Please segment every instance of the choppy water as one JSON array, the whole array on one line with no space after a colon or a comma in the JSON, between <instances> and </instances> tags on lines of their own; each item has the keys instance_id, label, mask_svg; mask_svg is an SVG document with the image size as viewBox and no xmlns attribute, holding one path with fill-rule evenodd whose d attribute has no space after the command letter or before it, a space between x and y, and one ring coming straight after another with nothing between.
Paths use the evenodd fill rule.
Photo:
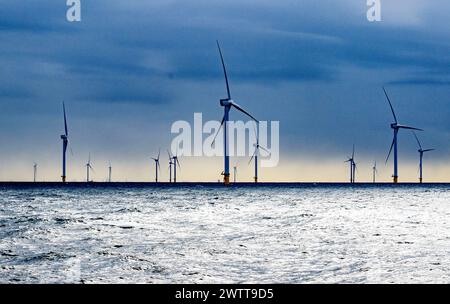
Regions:
<instances>
[{"instance_id":1,"label":"choppy water","mask_svg":"<svg viewBox=\"0 0 450 304\"><path fill-rule=\"evenodd\" d=\"M342 185L302 186L296 185L224 188L216 185L188 185L174 187L124 184L112 186L26 186L0 185L0 283L52 283L56 282L77 283L287 283L387 283L450 282L450 186L346 186Z\"/></svg>"}]
</instances>

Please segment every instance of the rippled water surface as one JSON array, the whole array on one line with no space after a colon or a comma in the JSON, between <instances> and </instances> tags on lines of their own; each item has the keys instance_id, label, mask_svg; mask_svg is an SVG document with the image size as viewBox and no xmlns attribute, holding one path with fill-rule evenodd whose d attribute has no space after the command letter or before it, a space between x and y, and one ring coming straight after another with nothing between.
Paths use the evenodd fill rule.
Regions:
<instances>
[{"instance_id":1,"label":"rippled water surface","mask_svg":"<svg viewBox=\"0 0 450 304\"><path fill-rule=\"evenodd\" d=\"M176 187L144 185L85 185L71 186L35 185L0 185L0 283L199 283L391 283L450 282L450 185L421 186L353 186L335 185L305 186L295 185L250 187L246 186L226 188L216 185L181 185Z\"/></svg>"}]
</instances>

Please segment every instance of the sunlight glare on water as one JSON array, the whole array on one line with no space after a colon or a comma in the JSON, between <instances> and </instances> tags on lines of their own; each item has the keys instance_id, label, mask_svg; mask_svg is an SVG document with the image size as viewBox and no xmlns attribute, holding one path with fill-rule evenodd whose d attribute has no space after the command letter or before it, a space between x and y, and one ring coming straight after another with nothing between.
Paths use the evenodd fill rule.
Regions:
<instances>
[{"instance_id":1,"label":"sunlight glare on water","mask_svg":"<svg viewBox=\"0 0 450 304\"><path fill-rule=\"evenodd\" d=\"M225 188L219 185L151 186L118 185L114 186L22 186L2 185L0 191L0 283L347 283L450 283L450 190L450 186L347 186L343 185L313 186L274 186Z\"/></svg>"}]
</instances>

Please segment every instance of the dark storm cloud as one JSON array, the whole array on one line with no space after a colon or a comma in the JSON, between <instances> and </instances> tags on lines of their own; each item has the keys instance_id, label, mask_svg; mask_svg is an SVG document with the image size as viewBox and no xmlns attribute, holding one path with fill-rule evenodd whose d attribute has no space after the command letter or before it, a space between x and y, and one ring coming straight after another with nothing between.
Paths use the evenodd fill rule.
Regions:
<instances>
[{"instance_id":1,"label":"dark storm cloud","mask_svg":"<svg viewBox=\"0 0 450 304\"><path fill-rule=\"evenodd\" d=\"M109 135L132 140L133 125L141 132L146 128L152 138L168 132L171 122L191 117L193 111L201 111L215 118L221 118L217 101L224 93L223 77L215 41L220 40L231 82L233 95L244 100L246 106L265 119L281 120L282 142L290 152L294 147L307 154L313 153L311 146L328 153L334 150L341 153L355 142L368 152L383 154L390 142L390 113L381 90L382 85L388 85L401 115L406 120L423 124L440 135L433 139L435 144L444 144L448 130L448 112L437 107L430 108L427 118L416 115L426 108L431 95L444 108L450 94L446 88L450 81L450 45L447 18L441 13L450 9L449 2L439 1L440 9L414 1L383 2L383 22L374 24L367 22L365 0L329 1L233 1L82 1L82 23L70 23L65 20L66 8L65 0L30 1L2 0L0 12L0 96L0 120L9 121L7 128L19 132L40 119L35 113L45 113L47 119L60 114L60 103L63 99L69 102L73 122L91 126L87 134L98 139L90 142L109 148L104 136L97 135L90 130L110 127ZM55 119L44 126L50 138L59 121ZM100 115L106 111L120 121L120 127L115 127L109 116ZM14 132L2 135L5 140L13 140ZM129 149L142 149L140 145Z\"/></svg>"}]
</instances>

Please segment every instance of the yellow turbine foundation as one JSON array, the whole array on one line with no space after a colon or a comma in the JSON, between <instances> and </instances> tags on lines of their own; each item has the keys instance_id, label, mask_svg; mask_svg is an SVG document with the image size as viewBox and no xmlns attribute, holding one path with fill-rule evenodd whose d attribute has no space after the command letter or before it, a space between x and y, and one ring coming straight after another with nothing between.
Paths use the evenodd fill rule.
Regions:
<instances>
[{"instance_id":1,"label":"yellow turbine foundation","mask_svg":"<svg viewBox=\"0 0 450 304\"><path fill-rule=\"evenodd\" d=\"M230 174L224 174L224 183L225 185L229 185L230 183Z\"/></svg>"}]
</instances>

